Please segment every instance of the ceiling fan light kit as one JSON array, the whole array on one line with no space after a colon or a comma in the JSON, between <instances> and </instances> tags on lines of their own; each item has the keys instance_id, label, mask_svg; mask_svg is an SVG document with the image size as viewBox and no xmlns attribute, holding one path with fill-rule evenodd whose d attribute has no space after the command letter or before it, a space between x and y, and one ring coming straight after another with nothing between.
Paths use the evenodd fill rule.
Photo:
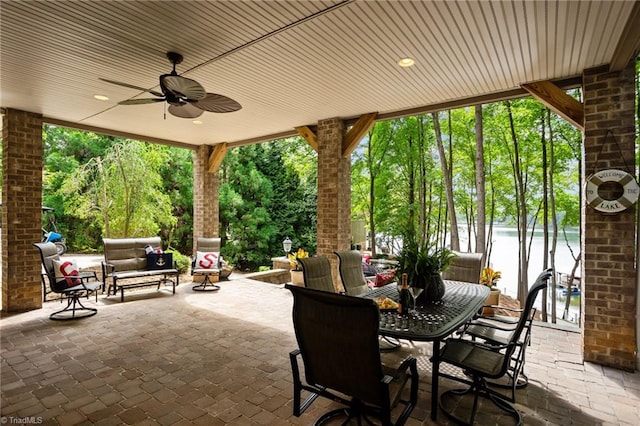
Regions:
<instances>
[{"instance_id":1,"label":"ceiling fan light kit","mask_svg":"<svg viewBox=\"0 0 640 426\"><path fill-rule=\"evenodd\" d=\"M202 115L204 111L219 113L235 112L242 108L240 104L234 100L222 95L207 92L197 81L178 75L175 66L183 61L183 56L175 52L167 52L167 58L173 63L173 68L170 74L164 74L159 77L160 88L162 93L129 84L101 78L105 82L150 93L158 98L140 98L124 100L117 104L122 105L139 105L165 101L169 104L168 113L181 118L196 118Z\"/></svg>"}]
</instances>

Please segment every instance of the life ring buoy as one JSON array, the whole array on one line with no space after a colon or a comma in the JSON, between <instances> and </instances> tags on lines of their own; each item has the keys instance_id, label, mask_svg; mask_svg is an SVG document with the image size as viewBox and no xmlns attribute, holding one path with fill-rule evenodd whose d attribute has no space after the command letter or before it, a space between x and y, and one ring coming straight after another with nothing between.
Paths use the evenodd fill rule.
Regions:
<instances>
[{"instance_id":1,"label":"life ring buoy","mask_svg":"<svg viewBox=\"0 0 640 426\"><path fill-rule=\"evenodd\" d=\"M632 175L624 171L616 169L608 169L599 171L593 174L586 179L586 198L588 205L598 211L608 213L617 213L626 209L638 201L640 190L638 183ZM615 182L622 186L622 194L618 199L608 200L601 198L598 192L600 186L607 182Z\"/></svg>"}]
</instances>

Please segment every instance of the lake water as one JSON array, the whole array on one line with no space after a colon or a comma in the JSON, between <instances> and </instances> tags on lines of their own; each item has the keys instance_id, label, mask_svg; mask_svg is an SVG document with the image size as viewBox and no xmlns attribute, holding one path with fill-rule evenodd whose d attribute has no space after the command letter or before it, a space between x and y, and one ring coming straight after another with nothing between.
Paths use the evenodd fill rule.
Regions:
<instances>
[{"instance_id":1,"label":"lake water","mask_svg":"<svg viewBox=\"0 0 640 426\"><path fill-rule=\"evenodd\" d=\"M518 240L517 229L510 227L494 227L492 240L493 246L491 253L490 263L494 270L502 271L502 278L498 283L498 287L506 294L513 297L517 297L518 257ZM543 268L544 247L543 242L543 234L541 230L534 234L530 249L530 257L528 274L531 285ZM574 266L574 260L563 236L560 232L556 252L555 268L557 272L569 274ZM576 256L580 253L579 229L571 229L566 231L568 243ZM580 274L581 269L577 268L576 275Z\"/></svg>"},{"instance_id":2,"label":"lake water","mask_svg":"<svg viewBox=\"0 0 640 426\"><path fill-rule=\"evenodd\" d=\"M492 239L493 243L490 261L491 266L502 273L502 278L496 286L504 293L516 299L517 296L518 260L518 240L517 229L512 227L494 227ZM574 261L571 250L576 257L580 252L580 235L578 229L573 228L566 231L566 237L559 231L555 260L555 270L559 273L570 274L574 265ZM533 284L534 280L543 269L544 248L542 231L536 231L530 247L529 267L528 271L529 285ZM579 321L579 297L573 296L568 318L575 322ZM558 297L556 307L559 318L564 308L564 297ZM541 307L540 295L536 306ZM580 276L580 265L575 274ZM551 313L550 306L547 312ZM549 267L551 263L549 258Z\"/></svg>"}]
</instances>

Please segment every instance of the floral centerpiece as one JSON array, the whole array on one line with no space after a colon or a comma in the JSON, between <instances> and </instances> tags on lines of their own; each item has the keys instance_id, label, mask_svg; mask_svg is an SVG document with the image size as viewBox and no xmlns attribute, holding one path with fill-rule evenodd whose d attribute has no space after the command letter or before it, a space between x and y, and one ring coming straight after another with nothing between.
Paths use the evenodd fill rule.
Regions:
<instances>
[{"instance_id":1,"label":"floral centerpiece","mask_svg":"<svg viewBox=\"0 0 640 426\"><path fill-rule=\"evenodd\" d=\"M480 283L489 287L489 288L493 288L501 278L501 271L496 271L490 267L486 267L482 269L480 277Z\"/></svg>"},{"instance_id":2,"label":"floral centerpiece","mask_svg":"<svg viewBox=\"0 0 640 426\"><path fill-rule=\"evenodd\" d=\"M298 260L298 259L307 258L309 257L309 253L301 248L297 248L299 249L296 252L292 253L288 253L287 256L290 263L291 269L294 271L302 271L301 266Z\"/></svg>"}]
</instances>

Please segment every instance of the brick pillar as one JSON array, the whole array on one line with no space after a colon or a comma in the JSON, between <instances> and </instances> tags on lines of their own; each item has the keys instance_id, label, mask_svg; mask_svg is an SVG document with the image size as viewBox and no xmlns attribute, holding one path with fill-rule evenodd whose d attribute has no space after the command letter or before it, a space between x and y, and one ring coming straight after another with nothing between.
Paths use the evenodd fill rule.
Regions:
<instances>
[{"instance_id":1,"label":"brick pillar","mask_svg":"<svg viewBox=\"0 0 640 426\"><path fill-rule=\"evenodd\" d=\"M328 257L332 264L334 283L339 287L340 280L337 270L337 257L332 253L335 251L348 250L350 246L350 237L351 199L350 158L342 157L342 144L346 130L343 122L338 117L318 122L317 136L318 140L318 179L317 212L317 253Z\"/></svg>"},{"instance_id":2,"label":"brick pillar","mask_svg":"<svg viewBox=\"0 0 640 426\"><path fill-rule=\"evenodd\" d=\"M38 251L32 244L41 240L41 212L43 156L42 133L42 115L11 109L6 109L3 118L2 136L3 140L2 225L2 309L6 312L16 312L37 309L42 307L41 263Z\"/></svg>"},{"instance_id":3,"label":"brick pillar","mask_svg":"<svg viewBox=\"0 0 640 426\"><path fill-rule=\"evenodd\" d=\"M194 151L194 165L193 169L194 177L193 214L193 225L194 255L195 253L195 242L197 237L215 237L219 236L219 172L212 173L208 172L208 164L211 151L211 147L207 145L201 145Z\"/></svg>"},{"instance_id":4,"label":"brick pillar","mask_svg":"<svg viewBox=\"0 0 640 426\"><path fill-rule=\"evenodd\" d=\"M635 367L636 335L636 305L637 283L634 262L636 226L635 216L637 204L617 214L603 214L587 206L582 194L582 275L584 282L583 304L584 360L632 371ZM612 168L619 169L635 173L634 84L634 61L624 71L611 73L604 67L585 70L583 76L583 87L585 111L585 126L583 148L583 176L588 176L595 171ZM618 145L606 135L608 130L612 130Z\"/></svg>"}]
</instances>

